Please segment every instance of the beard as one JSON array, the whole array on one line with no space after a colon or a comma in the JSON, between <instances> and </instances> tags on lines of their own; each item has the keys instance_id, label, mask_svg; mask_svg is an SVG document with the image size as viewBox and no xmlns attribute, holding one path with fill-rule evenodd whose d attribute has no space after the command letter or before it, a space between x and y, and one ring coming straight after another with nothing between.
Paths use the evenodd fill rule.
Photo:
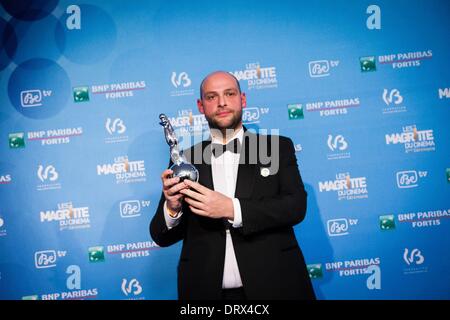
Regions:
<instances>
[{"instance_id":1,"label":"beard","mask_svg":"<svg viewBox=\"0 0 450 320\"><path fill-rule=\"evenodd\" d=\"M212 117L207 117L205 116L211 130L212 129L217 129L223 131L227 129L231 129L233 130L237 128L240 124L242 121L242 109L233 114L232 112L232 117L225 122L220 123L220 120L215 119Z\"/></svg>"}]
</instances>

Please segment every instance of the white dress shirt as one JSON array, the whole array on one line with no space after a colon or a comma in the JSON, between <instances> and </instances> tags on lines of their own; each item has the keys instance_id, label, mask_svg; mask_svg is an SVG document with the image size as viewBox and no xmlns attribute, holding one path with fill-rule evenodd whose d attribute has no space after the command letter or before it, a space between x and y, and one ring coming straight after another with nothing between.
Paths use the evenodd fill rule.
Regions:
<instances>
[{"instance_id":1,"label":"white dress shirt","mask_svg":"<svg viewBox=\"0 0 450 320\"><path fill-rule=\"evenodd\" d=\"M240 155L227 150L216 158L213 154L211 158L212 174L214 190L232 198L234 213L234 221L229 220L233 227L237 228L242 226L242 214L239 200L234 197L235 192ZM226 242L225 261L222 288L227 289L241 287L242 283L239 271L232 241L230 232L227 228L226 233ZM167 203L164 204L164 214L167 227L170 229L178 225L182 212L180 212L174 219L168 214ZM241 127L228 142L234 139L239 139L242 146L244 131ZM212 143L224 144L222 138L218 139L212 135Z\"/></svg>"}]
</instances>

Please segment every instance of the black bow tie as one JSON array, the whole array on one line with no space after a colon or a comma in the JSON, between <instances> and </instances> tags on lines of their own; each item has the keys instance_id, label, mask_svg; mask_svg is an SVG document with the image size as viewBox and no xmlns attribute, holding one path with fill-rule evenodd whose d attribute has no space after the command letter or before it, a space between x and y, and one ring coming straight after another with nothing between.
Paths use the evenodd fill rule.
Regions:
<instances>
[{"instance_id":1,"label":"black bow tie","mask_svg":"<svg viewBox=\"0 0 450 320\"><path fill-rule=\"evenodd\" d=\"M225 151L229 151L235 153L239 153L241 148L241 144L239 140L237 138L230 141L226 144L224 145L216 143L212 143L211 146L213 155L217 158L218 157L222 155Z\"/></svg>"}]
</instances>

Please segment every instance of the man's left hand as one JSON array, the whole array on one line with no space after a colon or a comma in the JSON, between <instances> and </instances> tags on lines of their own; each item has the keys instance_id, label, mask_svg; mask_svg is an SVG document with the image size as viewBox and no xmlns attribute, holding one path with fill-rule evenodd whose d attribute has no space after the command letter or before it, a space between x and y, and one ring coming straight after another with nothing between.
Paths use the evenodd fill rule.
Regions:
<instances>
[{"instance_id":1,"label":"man's left hand","mask_svg":"<svg viewBox=\"0 0 450 320\"><path fill-rule=\"evenodd\" d=\"M226 218L230 220L234 220L234 208L232 199L220 193L205 187L198 183L186 179L183 182L191 188L178 191L185 196L184 200L188 203L189 207L193 213L210 218Z\"/></svg>"}]
</instances>

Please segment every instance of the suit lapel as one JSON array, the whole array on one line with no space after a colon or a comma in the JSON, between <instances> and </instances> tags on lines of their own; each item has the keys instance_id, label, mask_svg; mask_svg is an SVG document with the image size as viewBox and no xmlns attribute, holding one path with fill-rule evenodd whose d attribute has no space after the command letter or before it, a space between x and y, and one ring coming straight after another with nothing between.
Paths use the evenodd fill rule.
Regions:
<instances>
[{"instance_id":1,"label":"suit lapel","mask_svg":"<svg viewBox=\"0 0 450 320\"><path fill-rule=\"evenodd\" d=\"M205 163L205 161L202 161L201 164L197 165L196 166L199 172L199 183L200 183L204 186L212 190L214 190L213 180L212 177L211 154L211 140L205 140L202 144L202 154L209 163Z\"/></svg>"},{"instance_id":2,"label":"suit lapel","mask_svg":"<svg viewBox=\"0 0 450 320\"><path fill-rule=\"evenodd\" d=\"M257 165L255 164L251 164L250 161L251 158L249 153L250 147L250 141L253 139L249 139L249 135L254 135L248 131L244 126L244 132L243 143L241 152L240 157L240 161L238 169L238 173L235 192L235 198L249 198L252 192L254 184Z\"/></svg>"}]
</instances>

